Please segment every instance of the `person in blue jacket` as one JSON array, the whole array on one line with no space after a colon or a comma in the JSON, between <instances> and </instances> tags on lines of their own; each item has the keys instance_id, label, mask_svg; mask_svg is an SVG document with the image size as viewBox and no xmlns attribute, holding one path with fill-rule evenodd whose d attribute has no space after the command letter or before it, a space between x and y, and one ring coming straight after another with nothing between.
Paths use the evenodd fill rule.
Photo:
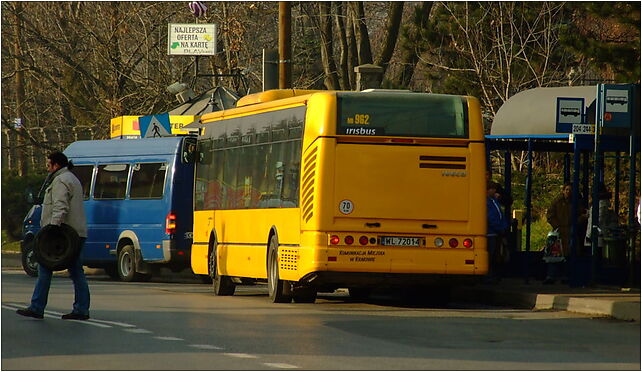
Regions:
<instances>
[{"instance_id":1,"label":"person in blue jacket","mask_svg":"<svg viewBox=\"0 0 642 372\"><path fill-rule=\"evenodd\" d=\"M489 267L488 278L492 280L497 280L496 266L499 260L500 246L502 240L508 229L509 224L500 207L500 204L496 197L497 183L488 180L487 185L487 238Z\"/></svg>"}]
</instances>

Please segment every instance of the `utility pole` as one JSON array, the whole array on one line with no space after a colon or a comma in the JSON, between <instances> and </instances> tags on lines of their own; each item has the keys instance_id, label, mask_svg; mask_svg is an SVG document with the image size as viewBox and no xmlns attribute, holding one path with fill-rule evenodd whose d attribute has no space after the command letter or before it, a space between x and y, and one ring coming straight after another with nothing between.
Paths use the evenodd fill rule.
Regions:
<instances>
[{"instance_id":1,"label":"utility pole","mask_svg":"<svg viewBox=\"0 0 642 372\"><path fill-rule=\"evenodd\" d=\"M292 75L291 56L291 6L289 1L280 1L279 4L279 88L282 89L292 88L291 75Z\"/></svg>"},{"instance_id":2,"label":"utility pole","mask_svg":"<svg viewBox=\"0 0 642 372\"><path fill-rule=\"evenodd\" d=\"M14 61L16 82L15 83L15 99L16 111L15 109L16 118L22 120L19 128L16 128L18 132L26 133L24 126L24 122L22 106L24 99L24 73L22 69L20 59L22 55L21 44L21 36L22 22L19 14L22 12L22 3L18 1L14 3L15 5L15 35L14 52L15 56ZM25 149L23 148L26 140L22 135L17 135L17 151L19 162L18 172L20 176L25 176L27 173L27 167Z\"/></svg>"}]
</instances>

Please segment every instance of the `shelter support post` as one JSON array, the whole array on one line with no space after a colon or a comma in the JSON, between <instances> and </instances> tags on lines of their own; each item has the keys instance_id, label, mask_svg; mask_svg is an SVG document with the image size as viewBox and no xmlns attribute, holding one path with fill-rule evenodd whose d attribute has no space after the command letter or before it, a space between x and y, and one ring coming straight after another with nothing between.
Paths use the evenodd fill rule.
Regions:
<instances>
[{"instance_id":1,"label":"shelter support post","mask_svg":"<svg viewBox=\"0 0 642 372\"><path fill-rule=\"evenodd\" d=\"M635 138L633 131L631 131L629 142L629 159L630 163L629 170L629 180L628 215L628 247L629 251L628 260L629 268L627 278L627 285L632 286L634 282L636 259L636 238L638 234L635 222L635 214L636 178L636 159Z\"/></svg>"},{"instance_id":2,"label":"shelter support post","mask_svg":"<svg viewBox=\"0 0 642 372\"><path fill-rule=\"evenodd\" d=\"M532 163L533 159L532 156L533 146L532 139L528 138L527 168L527 172L525 196L526 218L526 234L525 255L526 257L524 261L524 280L527 285L529 282L529 262L531 258L530 255L531 229L531 212L532 208L531 204L531 200L533 168Z\"/></svg>"},{"instance_id":3,"label":"shelter support post","mask_svg":"<svg viewBox=\"0 0 642 372\"><path fill-rule=\"evenodd\" d=\"M569 274L569 285L572 287L577 287L581 286L580 270L578 268L579 253L578 250L579 245L577 232L579 227L576 218L572 218L571 228L570 251ZM577 216L577 212L579 207L580 196L579 194L580 186L579 188L580 168L580 151L577 145L574 146L573 177L573 185L571 211L571 216Z\"/></svg>"},{"instance_id":4,"label":"shelter support post","mask_svg":"<svg viewBox=\"0 0 642 372\"><path fill-rule=\"evenodd\" d=\"M620 204L619 200L620 180L620 174L621 170L620 165L620 160L621 155L620 152L616 152L615 159L615 177L614 194L613 192L614 200L614 209L617 213L619 210Z\"/></svg>"},{"instance_id":5,"label":"shelter support post","mask_svg":"<svg viewBox=\"0 0 642 372\"><path fill-rule=\"evenodd\" d=\"M564 179L564 183L569 183L570 181L570 155L569 153L565 153L564 156L564 175L563 173Z\"/></svg>"}]
</instances>

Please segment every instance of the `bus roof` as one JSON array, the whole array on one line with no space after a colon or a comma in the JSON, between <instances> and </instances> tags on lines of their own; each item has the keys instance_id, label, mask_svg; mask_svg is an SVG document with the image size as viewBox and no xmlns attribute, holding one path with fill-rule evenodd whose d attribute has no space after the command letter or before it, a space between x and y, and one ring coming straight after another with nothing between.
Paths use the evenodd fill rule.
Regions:
<instances>
[{"instance_id":1,"label":"bus roof","mask_svg":"<svg viewBox=\"0 0 642 372\"><path fill-rule=\"evenodd\" d=\"M63 151L68 157L73 158L104 157L123 156L133 157L137 156L164 155L176 154L180 149L181 142L183 137L165 137L161 138L123 139L95 140L78 141L71 144Z\"/></svg>"}]
</instances>

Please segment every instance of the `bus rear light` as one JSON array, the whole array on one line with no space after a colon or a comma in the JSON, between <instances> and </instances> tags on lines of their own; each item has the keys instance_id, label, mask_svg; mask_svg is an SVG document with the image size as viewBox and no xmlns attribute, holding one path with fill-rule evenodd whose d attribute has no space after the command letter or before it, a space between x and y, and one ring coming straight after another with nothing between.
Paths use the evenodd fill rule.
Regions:
<instances>
[{"instance_id":1,"label":"bus rear light","mask_svg":"<svg viewBox=\"0 0 642 372\"><path fill-rule=\"evenodd\" d=\"M351 236L349 235L345 237L344 242L349 245L353 244L354 242L354 238Z\"/></svg>"},{"instance_id":2,"label":"bus rear light","mask_svg":"<svg viewBox=\"0 0 642 372\"><path fill-rule=\"evenodd\" d=\"M453 238L452 237L449 241L449 246L452 248L456 248L458 245L459 244L457 239Z\"/></svg>"},{"instance_id":3,"label":"bus rear light","mask_svg":"<svg viewBox=\"0 0 642 372\"><path fill-rule=\"evenodd\" d=\"M365 236L361 236L359 239L360 246L361 245L367 245L369 241L369 239Z\"/></svg>"},{"instance_id":4,"label":"bus rear light","mask_svg":"<svg viewBox=\"0 0 642 372\"><path fill-rule=\"evenodd\" d=\"M174 234L176 230L176 216L174 212L170 212L166 217L166 225L165 230L167 234Z\"/></svg>"},{"instance_id":5,"label":"bus rear light","mask_svg":"<svg viewBox=\"0 0 642 372\"><path fill-rule=\"evenodd\" d=\"M469 248L471 248L473 245L473 241L470 239L468 238L463 241L463 243L464 247Z\"/></svg>"},{"instance_id":6,"label":"bus rear light","mask_svg":"<svg viewBox=\"0 0 642 372\"><path fill-rule=\"evenodd\" d=\"M332 235L330 238L330 243L331 245L335 245L339 244L340 240L338 236L336 235Z\"/></svg>"},{"instance_id":7,"label":"bus rear light","mask_svg":"<svg viewBox=\"0 0 642 372\"><path fill-rule=\"evenodd\" d=\"M179 251L176 253L180 256L183 256L184 254L184 252L183 251Z\"/></svg>"},{"instance_id":8,"label":"bus rear light","mask_svg":"<svg viewBox=\"0 0 642 372\"><path fill-rule=\"evenodd\" d=\"M442 238L438 237L439 238L435 238L434 243L437 248L439 248L443 246L444 244L444 240Z\"/></svg>"}]
</instances>

